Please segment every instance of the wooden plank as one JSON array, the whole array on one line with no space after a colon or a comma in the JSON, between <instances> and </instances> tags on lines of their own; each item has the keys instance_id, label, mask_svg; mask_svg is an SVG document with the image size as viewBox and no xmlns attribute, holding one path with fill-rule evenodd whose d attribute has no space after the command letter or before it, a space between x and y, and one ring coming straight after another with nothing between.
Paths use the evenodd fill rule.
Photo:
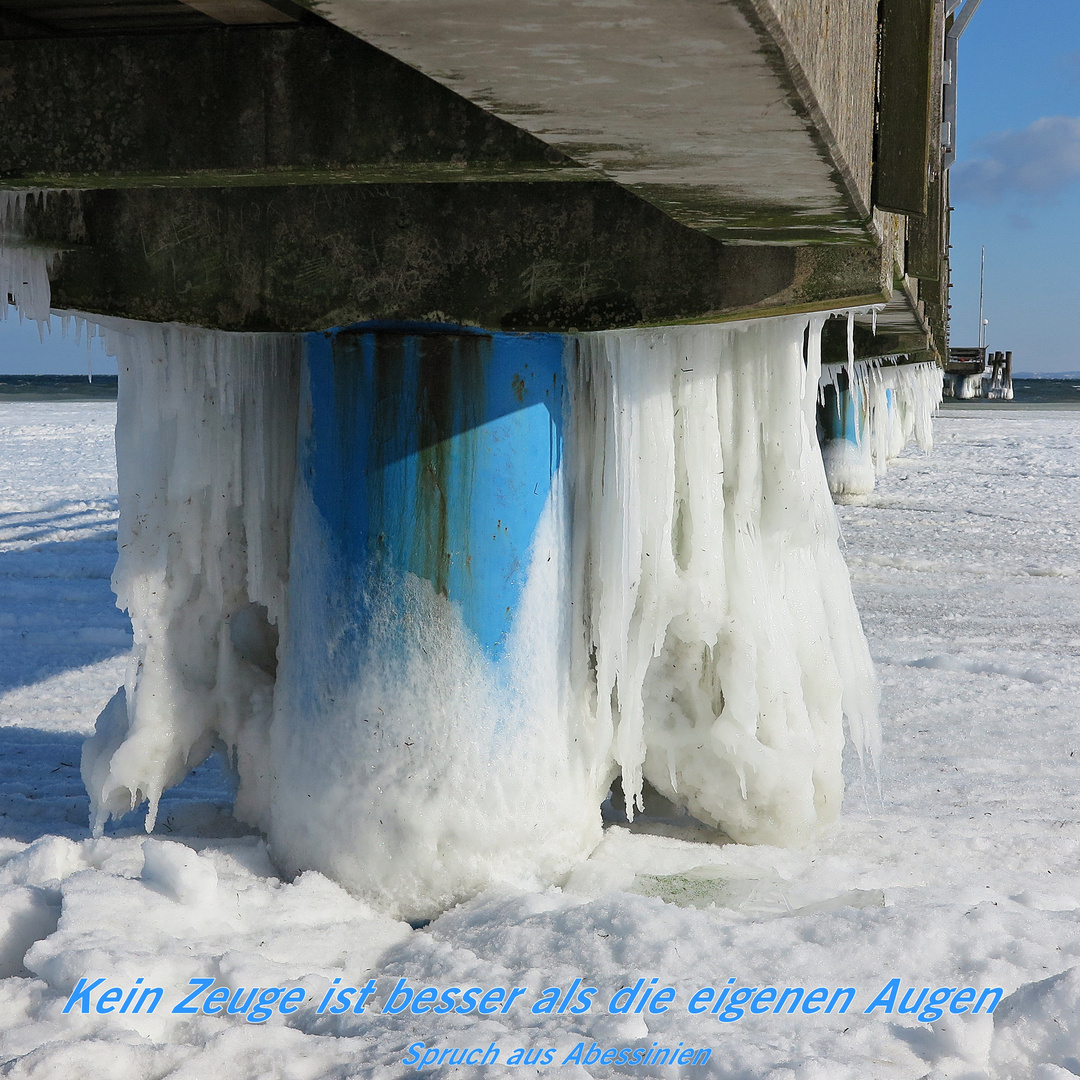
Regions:
<instances>
[{"instance_id":1,"label":"wooden plank","mask_svg":"<svg viewBox=\"0 0 1080 1080\"><path fill-rule=\"evenodd\" d=\"M7 38L20 36L10 32L2 20L13 18L25 22L31 30L26 36L42 36L116 33L178 29L215 25L215 21L177 0L82 0L36 0L32 5L0 3L0 27L4 32L0 36Z\"/></svg>"},{"instance_id":2,"label":"wooden plank","mask_svg":"<svg viewBox=\"0 0 1080 1080\"><path fill-rule=\"evenodd\" d=\"M29 17L24 13L0 5L0 38L8 39L31 38L59 33L45 23Z\"/></svg>"},{"instance_id":3,"label":"wooden plank","mask_svg":"<svg viewBox=\"0 0 1080 1080\"><path fill-rule=\"evenodd\" d=\"M879 77L878 130L874 175L874 203L881 209L902 214L922 214L926 212L928 192L935 0L882 0Z\"/></svg>"},{"instance_id":4,"label":"wooden plank","mask_svg":"<svg viewBox=\"0 0 1080 1080\"><path fill-rule=\"evenodd\" d=\"M6 190L62 189L67 190L103 190L174 188L264 188L306 186L450 184L478 183L489 184L550 183L612 183L593 168L529 163L459 163L436 161L432 162L400 162L392 164L361 164L342 167L272 167L245 170L193 169L186 172L24 174L16 175L0 171L0 184Z\"/></svg>"},{"instance_id":5,"label":"wooden plank","mask_svg":"<svg viewBox=\"0 0 1080 1080\"><path fill-rule=\"evenodd\" d=\"M98 16L50 21L42 20L42 25L49 27L49 33L70 36L93 36L166 31L182 31L216 26L214 22L196 12L191 12L191 18L187 18L182 14L173 12L167 14L134 16L120 15L105 17Z\"/></svg>"}]
</instances>

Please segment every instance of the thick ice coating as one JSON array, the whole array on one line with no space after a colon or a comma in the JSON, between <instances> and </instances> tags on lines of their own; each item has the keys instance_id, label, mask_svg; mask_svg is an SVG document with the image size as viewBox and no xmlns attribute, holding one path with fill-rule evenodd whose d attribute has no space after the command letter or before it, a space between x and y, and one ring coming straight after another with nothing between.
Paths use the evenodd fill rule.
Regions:
<instances>
[{"instance_id":1,"label":"thick ice coating","mask_svg":"<svg viewBox=\"0 0 1080 1080\"><path fill-rule=\"evenodd\" d=\"M599 740L570 681L567 544L564 483L555 484L535 539L529 578L503 658L495 663L486 657L456 608L423 579L408 573L402 587L379 577L353 580L322 553L332 548L300 469L292 548L310 553L293 563L289 625L283 643L271 743L274 782L269 834L276 858L291 870L318 868L380 907L410 918L427 918L497 881L532 889L559 879L591 852L601 838L599 807L610 780L606 741ZM354 640L351 625L362 606L371 605L366 640Z\"/></svg>"},{"instance_id":2,"label":"thick ice coating","mask_svg":"<svg viewBox=\"0 0 1080 1080\"><path fill-rule=\"evenodd\" d=\"M912 440L925 452L933 450L932 417L942 400L943 378L941 367L934 363L904 364L906 357L898 356L876 361L864 361L824 365L818 397L825 409L837 409L836 401L841 401L842 417L832 419L844 429L839 437L823 440L822 452L831 491L838 497L866 495L873 491L876 480L886 475L888 464L897 459Z\"/></svg>"},{"instance_id":3,"label":"thick ice coating","mask_svg":"<svg viewBox=\"0 0 1080 1080\"><path fill-rule=\"evenodd\" d=\"M268 729L273 698L278 628L285 615L299 373L299 343L291 336L221 334L187 327L116 322L108 327L108 347L117 355L119 371L117 454L120 507L119 555L113 581L118 603L133 617L134 645L126 684L106 708L83 752L82 773L92 800L94 829L148 799L147 831L152 830L161 791L178 782L216 746L228 747L241 779L235 811L246 820L259 820L267 808Z\"/></svg>"},{"instance_id":4,"label":"thick ice coating","mask_svg":"<svg viewBox=\"0 0 1080 1080\"><path fill-rule=\"evenodd\" d=\"M621 770L628 802L640 793L643 778L695 816L743 842L801 844L839 811L844 713L858 747L876 749L877 685L839 549L837 525L815 436L821 318L763 320L737 328L701 327L603 334L582 338L575 413L577 481L574 548L585 620L578 670L595 670L596 723L613 734L612 755Z\"/></svg>"},{"instance_id":5,"label":"thick ice coating","mask_svg":"<svg viewBox=\"0 0 1080 1080\"><path fill-rule=\"evenodd\" d=\"M9 297L16 305L21 316L40 322L48 321L51 295L48 272L54 253L46 248L28 243L24 233L24 215L27 199L45 197L25 192L0 191L0 295L5 299L0 305L0 319L7 318Z\"/></svg>"},{"instance_id":6,"label":"thick ice coating","mask_svg":"<svg viewBox=\"0 0 1080 1080\"><path fill-rule=\"evenodd\" d=\"M669 798L741 842L803 843L840 810L844 717L859 751L877 749L875 676L838 545L838 530L815 432L822 316L760 320L749 324L604 333L567 339L568 424L560 466L532 545L529 574L503 656L493 661L434 583L410 574L387 584L342 573L314 494L309 399L294 341L163 327L119 327L121 388L118 417L121 529L115 592L133 616L137 644L126 689L105 711L83 759L97 827L146 798L151 826L158 796L217 745L227 747L241 777L236 813L266 830L277 858L288 869L319 868L384 909L414 917L429 915L496 881L527 885L560 880L600 838L599 804L616 774L632 804L647 780Z\"/></svg>"}]
</instances>

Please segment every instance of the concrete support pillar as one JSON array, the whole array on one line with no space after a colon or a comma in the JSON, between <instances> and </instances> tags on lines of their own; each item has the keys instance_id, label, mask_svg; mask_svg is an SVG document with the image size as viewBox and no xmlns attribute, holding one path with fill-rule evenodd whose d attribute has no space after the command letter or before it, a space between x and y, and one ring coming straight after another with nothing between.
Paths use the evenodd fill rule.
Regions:
<instances>
[{"instance_id":1,"label":"concrete support pillar","mask_svg":"<svg viewBox=\"0 0 1080 1080\"><path fill-rule=\"evenodd\" d=\"M845 373L837 383L824 386L819 413L820 424L823 436L822 453L831 492L836 496L856 496L872 493L875 482L875 473L869 437L867 404L859 381L849 382Z\"/></svg>"},{"instance_id":2,"label":"concrete support pillar","mask_svg":"<svg viewBox=\"0 0 1080 1080\"><path fill-rule=\"evenodd\" d=\"M795 317L743 326L674 327L596 335L490 332L433 324L367 324L292 338L125 325L121 334L121 515L131 531L115 580L135 623L139 674L107 707L82 759L98 828L146 797L152 828L159 795L215 747L226 747L239 778L237 813L266 832L275 861L285 872L321 871L380 909L423 920L495 883L533 889L562 881L602 840L600 805L616 774L633 800L645 781L698 819L742 842L803 843L840 809L843 715L864 749L873 747L876 688L841 557L811 421L817 392L819 321ZM863 398L840 389L829 445L869 450Z\"/></svg>"},{"instance_id":3,"label":"concrete support pillar","mask_svg":"<svg viewBox=\"0 0 1080 1080\"><path fill-rule=\"evenodd\" d=\"M971 400L982 396L983 374L960 376L956 379L954 397L961 400Z\"/></svg>"},{"instance_id":4,"label":"concrete support pillar","mask_svg":"<svg viewBox=\"0 0 1080 1080\"><path fill-rule=\"evenodd\" d=\"M566 516L560 470L563 426L563 337L550 334L482 333L436 327L380 326L306 335L287 636L281 658L271 740L275 787L270 836L277 857L290 869L318 868L372 899L412 917L429 916L492 880L552 880L585 855L600 837L599 792L581 742L564 733L570 721Z\"/></svg>"},{"instance_id":5,"label":"concrete support pillar","mask_svg":"<svg viewBox=\"0 0 1080 1080\"><path fill-rule=\"evenodd\" d=\"M885 387L885 395L887 414L887 461L893 461L902 454L907 440L907 433L898 409L897 392L892 386Z\"/></svg>"}]
</instances>

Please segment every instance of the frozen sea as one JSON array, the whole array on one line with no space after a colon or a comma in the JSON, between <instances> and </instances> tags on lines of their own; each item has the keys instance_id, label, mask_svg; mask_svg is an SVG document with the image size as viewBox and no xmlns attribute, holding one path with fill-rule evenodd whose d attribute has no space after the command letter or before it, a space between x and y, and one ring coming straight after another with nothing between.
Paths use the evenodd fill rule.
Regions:
<instances>
[{"instance_id":1,"label":"frozen sea","mask_svg":"<svg viewBox=\"0 0 1080 1080\"><path fill-rule=\"evenodd\" d=\"M134 815L98 841L90 838L78 766L81 741L124 675L131 630L109 591L117 530L111 402L0 402L0 1075L30 1078L245 1080L410 1076L427 1050L499 1050L498 1063L426 1068L427 1076L675 1076L765 1080L1063 1079L1080 1074L1080 413L1065 407L949 406L935 420L935 453L902 458L866 502L839 508L855 592L883 685L884 750L878 775L849 760L846 809L839 824L810 851L706 844L610 828L600 848L560 891L486 893L418 929L376 914L317 873L279 880L260 839L231 823L225 779L208 764L164 799L156 833L148 840ZM688 1011L696 991L734 988L853 988L846 1011L776 1013L766 993L738 1018ZM507 1012L385 1013L381 1007L402 977L410 987L467 988L526 988ZM866 1011L892 979L904 991L1002 989L995 1013ZM696 1066L586 1063L595 1042L598 1052L686 1047L712 1051ZM228 988L235 1016L173 1013L194 978ZM675 992L665 1011L609 1014L611 995L638 981ZM255 987L304 990L298 1010L254 1023L243 999ZM330 986L361 988L371 978L378 990L364 1013L317 1011ZM584 1012L533 1013L546 988L571 988L597 989ZM162 988L160 1007L137 1013L100 994L109 988ZM63 1012L80 979L104 982Z\"/></svg>"}]
</instances>

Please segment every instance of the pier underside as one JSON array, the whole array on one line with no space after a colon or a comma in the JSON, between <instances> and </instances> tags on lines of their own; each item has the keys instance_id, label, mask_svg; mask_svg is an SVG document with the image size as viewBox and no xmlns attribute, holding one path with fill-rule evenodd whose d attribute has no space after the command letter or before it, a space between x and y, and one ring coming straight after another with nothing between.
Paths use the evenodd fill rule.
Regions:
<instances>
[{"instance_id":1,"label":"pier underside","mask_svg":"<svg viewBox=\"0 0 1080 1080\"><path fill-rule=\"evenodd\" d=\"M578 32L593 44L555 68L543 48L515 56L502 21L490 27L491 48L476 50L447 44L448 13L414 26L423 4L320 8L337 26L295 7L229 0L199 8L164 4L153 18L113 4L73 22L62 9L32 0L0 3L0 90L7 118L0 134L0 186L40 194L26 206L27 240L51 251L54 307L231 330L304 331L371 319L419 319L504 329L583 330L730 319L886 303L880 336L862 315L860 340L866 356L942 349L940 257L923 258L918 279L908 262L922 250L905 217L873 205L875 110L848 100L857 93L874 102L876 20L855 1L840 46L859 59L836 88L811 63L821 42L800 42L798 25L762 3L719 4L712 15L688 3L663 18L642 0L634 19L573 28L586 9L574 6L557 39ZM670 46L661 64L649 60L662 24ZM353 20L374 19L364 41ZM940 252L940 223L929 247Z\"/></svg>"}]
</instances>

